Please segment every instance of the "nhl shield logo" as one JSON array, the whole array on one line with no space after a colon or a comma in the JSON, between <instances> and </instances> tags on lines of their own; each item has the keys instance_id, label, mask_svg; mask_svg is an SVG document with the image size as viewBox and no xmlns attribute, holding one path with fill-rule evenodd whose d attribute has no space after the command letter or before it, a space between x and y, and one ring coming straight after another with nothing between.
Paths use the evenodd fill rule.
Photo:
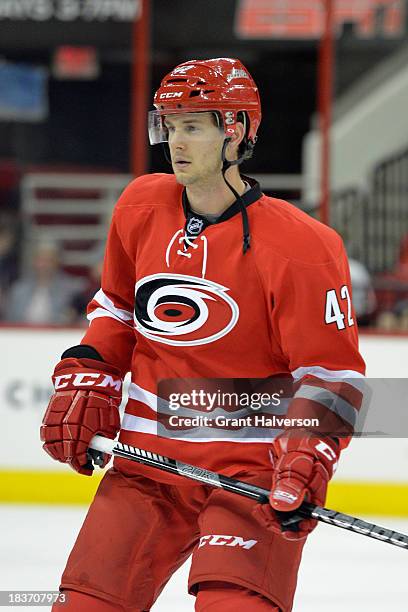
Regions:
<instances>
[{"instance_id":1,"label":"nhl shield logo","mask_svg":"<svg viewBox=\"0 0 408 612\"><path fill-rule=\"evenodd\" d=\"M202 230L204 224L202 220L195 217L191 217L188 222L187 227L187 232L189 235L193 235L195 236L199 235Z\"/></svg>"}]
</instances>

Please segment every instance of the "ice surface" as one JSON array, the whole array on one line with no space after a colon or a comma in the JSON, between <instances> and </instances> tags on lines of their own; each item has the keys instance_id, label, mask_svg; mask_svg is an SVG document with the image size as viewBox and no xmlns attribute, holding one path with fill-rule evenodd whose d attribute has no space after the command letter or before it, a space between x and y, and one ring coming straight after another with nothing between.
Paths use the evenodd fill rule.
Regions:
<instances>
[{"instance_id":1,"label":"ice surface","mask_svg":"<svg viewBox=\"0 0 408 612\"><path fill-rule=\"evenodd\" d=\"M408 551L321 523L306 543L293 612L405 612L408 608ZM86 512L86 507L0 505L1 545L1 563L0 570L1 590L57 590L60 576L67 557ZM191 612L194 608L194 598L186 593L186 588L189 563L186 563L173 577L152 610L156 612ZM408 533L408 520L374 517L367 520ZM44 610L50 608L42 607L2 607L1 610Z\"/></svg>"}]
</instances>

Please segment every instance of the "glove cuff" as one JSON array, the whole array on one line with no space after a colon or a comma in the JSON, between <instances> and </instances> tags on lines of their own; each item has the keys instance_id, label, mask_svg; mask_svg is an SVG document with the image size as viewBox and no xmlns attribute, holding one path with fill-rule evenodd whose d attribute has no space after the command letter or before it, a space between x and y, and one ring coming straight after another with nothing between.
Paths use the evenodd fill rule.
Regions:
<instances>
[{"instance_id":1,"label":"glove cuff","mask_svg":"<svg viewBox=\"0 0 408 612\"><path fill-rule=\"evenodd\" d=\"M104 362L104 360L98 351L93 347L89 345L82 344L76 345L65 350L61 356L61 360L72 357L80 359L92 359L100 361Z\"/></svg>"}]
</instances>

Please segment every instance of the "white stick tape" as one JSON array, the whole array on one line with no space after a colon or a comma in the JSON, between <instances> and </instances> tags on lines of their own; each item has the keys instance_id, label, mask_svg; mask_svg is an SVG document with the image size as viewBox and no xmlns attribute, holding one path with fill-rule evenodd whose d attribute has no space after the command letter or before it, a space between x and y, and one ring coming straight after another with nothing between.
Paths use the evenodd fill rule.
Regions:
<instances>
[{"instance_id":1,"label":"white stick tape","mask_svg":"<svg viewBox=\"0 0 408 612\"><path fill-rule=\"evenodd\" d=\"M91 439L89 446L94 449L105 453L112 454L112 451L116 444L116 441L97 435Z\"/></svg>"}]
</instances>

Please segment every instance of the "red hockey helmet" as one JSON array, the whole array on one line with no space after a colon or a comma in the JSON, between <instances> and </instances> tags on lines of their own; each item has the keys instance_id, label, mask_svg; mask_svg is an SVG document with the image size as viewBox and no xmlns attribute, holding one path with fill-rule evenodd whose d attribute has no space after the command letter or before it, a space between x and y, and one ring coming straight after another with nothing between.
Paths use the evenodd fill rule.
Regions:
<instances>
[{"instance_id":1,"label":"red hockey helmet","mask_svg":"<svg viewBox=\"0 0 408 612\"><path fill-rule=\"evenodd\" d=\"M232 136L240 113L244 113L244 120L246 124L246 139L250 149L255 145L257 132L261 119L261 105L257 86L249 73L239 60L228 58L217 58L205 60L193 60L180 64L164 77L154 97L154 105L157 110L149 112L149 136L151 145L167 141L167 131L163 124L162 117L169 114L192 112L215 112L221 118L223 127L226 137Z\"/></svg>"}]
</instances>

